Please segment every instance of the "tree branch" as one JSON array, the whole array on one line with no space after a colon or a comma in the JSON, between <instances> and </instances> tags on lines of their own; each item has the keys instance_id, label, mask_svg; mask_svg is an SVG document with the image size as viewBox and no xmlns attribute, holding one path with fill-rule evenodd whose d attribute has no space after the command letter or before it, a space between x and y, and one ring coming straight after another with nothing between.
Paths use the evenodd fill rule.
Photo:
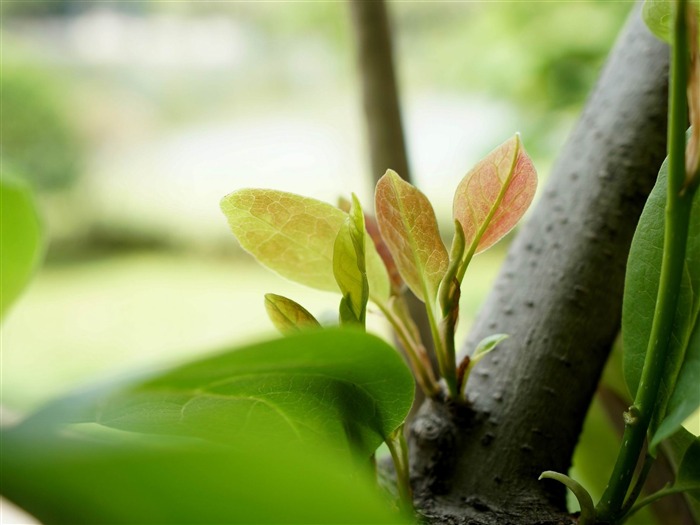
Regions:
<instances>
[{"instance_id":1,"label":"tree branch","mask_svg":"<svg viewBox=\"0 0 700 525\"><path fill-rule=\"evenodd\" d=\"M466 348L472 349L476 341L493 333L507 333L512 336L478 365L466 389L471 405L465 409L429 402L424 405L412 428L412 474L418 506L436 523L467 517L478 523L567 523L562 485L537 479L542 470L568 471L571 457L602 369L619 327L625 266L631 239L639 216L665 154L668 48L649 33L635 9L615 46L578 123L563 150L534 211L511 247L500 275L471 332Z\"/></svg>"}]
</instances>

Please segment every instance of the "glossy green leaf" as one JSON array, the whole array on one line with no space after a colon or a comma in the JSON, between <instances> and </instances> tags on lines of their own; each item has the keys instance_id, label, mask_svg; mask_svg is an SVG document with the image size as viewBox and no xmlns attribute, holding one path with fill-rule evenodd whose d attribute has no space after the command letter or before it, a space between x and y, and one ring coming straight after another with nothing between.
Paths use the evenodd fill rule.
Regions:
<instances>
[{"instance_id":1,"label":"glossy green leaf","mask_svg":"<svg viewBox=\"0 0 700 525\"><path fill-rule=\"evenodd\" d=\"M661 168L657 182L648 199L639 221L631 246L627 267L622 317L625 380L630 391L634 397L640 380L655 310L663 252L664 224L666 197L667 165L666 161ZM659 428L663 418L655 418L651 430L653 436L657 429L663 427L663 434L653 441L655 446L662 437L671 435L694 409L689 399L697 399L691 391L691 398L686 399L687 389L698 384L697 369L697 344L689 345L691 334L700 310L700 193L696 193L693 204L686 253L686 265L681 284L673 330L659 395L659 405L662 409L661 417L669 410L673 418ZM675 385L681 385L682 389L674 394Z\"/></svg>"},{"instance_id":2,"label":"glossy green leaf","mask_svg":"<svg viewBox=\"0 0 700 525\"><path fill-rule=\"evenodd\" d=\"M688 493L696 500L700 501L700 438L696 438L687 449L680 464L675 485L679 487L687 488Z\"/></svg>"},{"instance_id":3,"label":"glossy green leaf","mask_svg":"<svg viewBox=\"0 0 700 525\"><path fill-rule=\"evenodd\" d=\"M43 253L42 238L42 230L32 194L28 186L23 182L3 171L0 183L0 269L2 288L0 292L0 318L2 318L9 307L26 286L39 264Z\"/></svg>"},{"instance_id":4,"label":"glossy green leaf","mask_svg":"<svg viewBox=\"0 0 700 525\"><path fill-rule=\"evenodd\" d=\"M93 422L123 430L197 437L224 443L244 435L278 439L280 443L289 441L324 444L342 452L352 451L365 456L371 455L386 437L403 422L413 402L414 382L411 374L397 352L380 338L359 331L344 329L327 329L298 334L201 359L142 380L73 396L49 406L24 424L30 427L48 420L70 422Z\"/></svg>"},{"instance_id":5,"label":"glossy green leaf","mask_svg":"<svg viewBox=\"0 0 700 525\"><path fill-rule=\"evenodd\" d=\"M2 495L47 524L222 523L389 523L406 522L377 491L370 480L351 466L323 450L306 451L297 447L284 447L238 439L225 446L191 440L164 440L162 436L145 440L125 433L117 438L101 441L63 429L60 433L29 435L4 431L0 475Z\"/></svg>"},{"instance_id":6,"label":"glossy green leaf","mask_svg":"<svg viewBox=\"0 0 700 525\"><path fill-rule=\"evenodd\" d=\"M242 189L228 195L221 200L221 208L228 220L229 226L243 248L256 258L261 264L291 280L314 288L334 292L338 290L333 271L333 259L334 241L348 214L331 205L314 199L280 191L260 189ZM377 301L385 301L389 295L389 280L381 260L374 247L366 247L368 276L371 297Z\"/></svg>"},{"instance_id":7,"label":"glossy green leaf","mask_svg":"<svg viewBox=\"0 0 700 525\"><path fill-rule=\"evenodd\" d=\"M476 243L475 253L482 252L494 244L510 231L522 217L533 200L537 186L537 174L533 164L522 144L518 134L499 146L478 163L461 181L455 193L453 208L454 219L459 221L464 230L466 245L471 246Z\"/></svg>"},{"instance_id":8,"label":"glossy green leaf","mask_svg":"<svg viewBox=\"0 0 700 525\"><path fill-rule=\"evenodd\" d=\"M379 228L403 279L416 296L425 302L430 303L435 300L440 283L448 267L449 261L447 251L441 239L434 211L426 196L416 188L402 179L393 170L388 170L384 176L378 181L375 192L375 207Z\"/></svg>"},{"instance_id":9,"label":"glossy green leaf","mask_svg":"<svg viewBox=\"0 0 700 525\"><path fill-rule=\"evenodd\" d=\"M336 280L343 296L340 305L340 318L341 324L355 324L365 327L366 307L369 296L369 288L366 271L365 258L365 226L363 213L357 197L353 194L353 200L349 215L341 227L334 245L333 269Z\"/></svg>"},{"instance_id":10,"label":"glossy green leaf","mask_svg":"<svg viewBox=\"0 0 700 525\"><path fill-rule=\"evenodd\" d=\"M270 319L276 328L281 332L285 334L294 333L306 329L320 328L321 326L314 316L302 306L293 300L280 295L269 293L265 295L265 308Z\"/></svg>"}]
</instances>

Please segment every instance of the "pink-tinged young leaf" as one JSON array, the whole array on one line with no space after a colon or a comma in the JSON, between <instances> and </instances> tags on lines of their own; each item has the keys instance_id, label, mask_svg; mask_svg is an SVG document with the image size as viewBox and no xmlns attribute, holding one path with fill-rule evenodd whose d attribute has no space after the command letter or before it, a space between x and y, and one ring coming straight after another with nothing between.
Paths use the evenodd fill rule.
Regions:
<instances>
[{"instance_id":1,"label":"pink-tinged young leaf","mask_svg":"<svg viewBox=\"0 0 700 525\"><path fill-rule=\"evenodd\" d=\"M295 333L307 329L320 328L321 326L314 316L298 303L283 296L269 293L265 295L265 308L270 319L276 328L283 334Z\"/></svg>"},{"instance_id":2,"label":"pink-tinged young leaf","mask_svg":"<svg viewBox=\"0 0 700 525\"><path fill-rule=\"evenodd\" d=\"M491 152L470 171L459 184L455 194L453 210L454 218L461 223L465 234L466 246L472 246L476 243L475 253L482 252L494 244L512 229L522 217L532 201L537 187L537 174L533 164L522 145L519 135L517 134Z\"/></svg>"},{"instance_id":3,"label":"pink-tinged young leaf","mask_svg":"<svg viewBox=\"0 0 700 525\"><path fill-rule=\"evenodd\" d=\"M427 303L435 300L439 285L447 269L449 262L447 251L440 237L434 211L426 196L416 188L402 179L393 170L389 170L377 183L375 194L375 206L379 228L382 236L392 255L401 276L416 296Z\"/></svg>"}]
</instances>

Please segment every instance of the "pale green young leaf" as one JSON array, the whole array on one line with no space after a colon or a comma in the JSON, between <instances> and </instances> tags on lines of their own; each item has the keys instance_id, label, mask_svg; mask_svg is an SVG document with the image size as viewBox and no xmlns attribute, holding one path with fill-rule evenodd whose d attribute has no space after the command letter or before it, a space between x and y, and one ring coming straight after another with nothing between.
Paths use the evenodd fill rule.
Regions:
<instances>
[{"instance_id":1,"label":"pale green young leaf","mask_svg":"<svg viewBox=\"0 0 700 525\"><path fill-rule=\"evenodd\" d=\"M459 307L459 295L461 283L457 280L457 274L461 265L465 249L465 243L464 232L459 222L454 220L455 231L449 257L449 265L440 285L439 292L439 299L444 319L454 314L454 309Z\"/></svg>"},{"instance_id":2,"label":"pale green young leaf","mask_svg":"<svg viewBox=\"0 0 700 525\"><path fill-rule=\"evenodd\" d=\"M332 264L334 241L347 215L332 205L314 199L280 191L260 189L242 189L227 195L221 202L221 208L228 220L230 228L243 248L250 253L263 265L289 279L311 287L329 291L337 291Z\"/></svg>"},{"instance_id":3,"label":"pale green young leaf","mask_svg":"<svg viewBox=\"0 0 700 525\"><path fill-rule=\"evenodd\" d=\"M369 289L366 270L365 257L365 226L363 213L357 197L353 194L350 212L336 238L334 248L333 269L336 280L343 296L340 305L340 318L341 324L355 324L365 327L366 307L369 296Z\"/></svg>"},{"instance_id":4,"label":"pale green young leaf","mask_svg":"<svg viewBox=\"0 0 700 525\"><path fill-rule=\"evenodd\" d=\"M368 457L394 429L403 422L413 402L414 380L399 354L389 345L375 336L354 330L328 329L319 331L309 331L204 358L146 378L74 395L48 406L25 423L28 427L48 421L93 422L123 430L195 437L226 443L238 436L251 434L285 441L327 445L342 453L354 452Z\"/></svg>"},{"instance_id":5,"label":"pale green young leaf","mask_svg":"<svg viewBox=\"0 0 700 525\"><path fill-rule=\"evenodd\" d=\"M468 247L476 245L475 253L482 252L494 244L510 231L522 217L533 200L537 186L537 174L533 164L522 144L519 135L517 134L499 146L478 163L461 181L455 193L453 208L454 219L458 220L464 229L466 243Z\"/></svg>"},{"instance_id":6,"label":"pale green young leaf","mask_svg":"<svg viewBox=\"0 0 700 525\"><path fill-rule=\"evenodd\" d=\"M447 269L449 262L447 251L440 237L434 211L426 196L410 184L402 179L393 170L389 170L377 183L375 194L375 208L380 231L393 257L399 271L405 282L417 297L427 303L431 303L435 300L440 283Z\"/></svg>"},{"instance_id":7,"label":"pale green young leaf","mask_svg":"<svg viewBox=\"0 0 700 525\"><path fill-rule=\"evenodd\" d=\"M507 334L493 334L482 339L477 345L471 357L471 361L474 365L499 345L499 344L510 336Z\"/></svg>"},{"instance_id":8,"label":"pale green young leaf","mask_svg":"<svg viewBox=\"0 0 700 525\"><path fill-rule=\"evenodd\" d=\"M672 0L645 0L642 10L642 17L647 26L656 37L668 43L671 43L671 26L673 18L672 15ZM696 6L700 4L697 0L691 0Z\"/></svg>"},{"instance_id":9,"label":"pale green young leaf","mask_svg":"<svg viewBox=\"0 0 700 525\"><path fill-rule=\"evenodd\" d=\"M308 450L267 441L257 442L254 435L235 438L225 446L194 440L173 440L158 436L145 436L124 432L109 438L97 439L70 428L59 431L31 434L2 431L3 453L0 457L0 483L2 495L46 524L90 524L179 523L197 524L228 523L407 523L380 494L370 479L347 462L323 449Z\"/></svg>"},{"instance_id":10,"label":"pale green young leaf","mask_svg":"<svg viewBox=\"0 0 700 525\"><path fill-rule=\"evenodd\" d=\"M302 306L293 300L277 294L269 293L265 295L265 308L270 319L276 328L284 334L294 333L307 329L320 328L320 324L311 313Z\"/></svg>"},{"instance_id":11,"label":"pale green young leaf","mask_svg":"<svg viewBox=\"0 0 700 525\"><path fill-rule=\"evenodd\" d=\"M221 200L221 208L228 220L229 226L243 248L250 253L263 265L288 279L314 288L334 292L338 290L333 271L333 259L334 241L348 214L331 205L314 199L276 190L258 189L242 189L229 194ZM379 256L373 246L366 246L367 269L371 298L377 302L385 302L389 296L389 279Z\"/></svg>"},{"instance_id":12,"label":"pale green young leaf","mask_svg":"<svg viewBox=\"0 0 700 525\"><path fill-rule=\"evenodd\" d=\"M3 172L0 182L0 281L2 285L0 292L0 319L28 283L39 264L43 253L42 240L42 229L31 191L26 184L8 173Z\"/></svg>"},{"instance_id":13,"label":"pale green young leaf","mask_svg":"<svg viewBox=\"0 0 700 525\"><path fill-rule=\"evenodd\" d=\"M668 166L665 161L660 170L658 178L641 215L631 246L627 266L622 315L623 356L625 380L632 395L636 394L643 367L656 306L663 252L667 176ZM653 436L662 428L662 433L655 437L652 443L654 447L665 437L669 436L679 428L684 418L695 410L692 406L697 398L692 391L698 381L697 370L697 343L690 345L692 333L700 311L700 193L696 192L693 203L686 249L686 264L682 278L668 355L658 397L658 411L649 430ZM679 384L678 394L673 394Z\"/></svg>"}]
</instances>

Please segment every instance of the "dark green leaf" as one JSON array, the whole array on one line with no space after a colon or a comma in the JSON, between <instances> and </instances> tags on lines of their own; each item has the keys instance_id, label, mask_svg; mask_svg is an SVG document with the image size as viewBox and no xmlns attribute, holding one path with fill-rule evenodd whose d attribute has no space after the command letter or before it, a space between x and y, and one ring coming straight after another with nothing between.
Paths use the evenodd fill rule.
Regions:
<instances>
[{"instance_id":1,"label":"dark green leaf","mask_svg":"<svg viewBox=\"0 0 700 525\"><path fill-rule=\"evenodd\" d=\"M0 185L0 270L2 285L0 296L0 318L25 287L38 265L42 255L42 236L40 223L31 192L28 186L8 173L3 172Z\"/></svg>"},{"instance_id":2,"label":"dark green leaf","mask_svg":"<svg viewBox=\"0 0 700 525\"><path fill-rule=\"evenodd\" d=\"M404 521L377 492L369 478L346 463L322 450L307 451L291 447L281 448L247 440L234 440L229 448L196 440L168 440L161 436L147 439L122 435L102 441L64 431L56 434L28 435L4 431L0 475L3 495L47 524L220 523L329 523L337 522L394 523Z\"/></svg>"},{"instance_id":3,"label":"dark green leaf","mask_svg":"<svg viewBox=\"0 0 700 525\"><path fill-rule=\"evenodd\" d=\"M673 392L669 401L667 413L665 418L652 438L651 446L655 446L678 430L685 420L700 407L700 350L700 322L696 321L695 328L689 342L682 368ZM696 434L700 433L698 428Z\"/></svg>"},{"instance_id":4,"label":"dark green leaf","mask_svg":"<svg viewBox=\"0 0 700 525\"><path fill-rule=\"evenodd\" d=\"M680 464L675 485L678 487L687 487L690 495L695 499L700 501L700 438L696 438L693 442L687 449Z\"/></svg>"},{"instance_id":5,"label":"dark green leaf","mask_svg":"<svg viewBox=\"0 0 700 525\"><path fill-rule=\"evenodd\" d=\"M667 161L661 168L657 182L647 201L634 236L628 260L623 307L622 329L624 353L624 372L627 385L634 397L640 380L655 310L663 251L664 225L667 177ZM654 433L666 411L666 407L677 406L677 400L671 403L672 394L677 383L685 384L688 380L698 382L692 376L694 368L683 363L687 359L694 360L694 352L687 352L691 331L697 319L700 305L700 239L700 193L696 193L691 216L686 255L686 267L681 284L673 330L658 399L659 410L650 430ZM664 431L667 436L674 431L669 425ZM682 377L688 373L691 377Z\"/></svg>"},{"instance_id":6,"label":"dark green leaf","mask_svg":"<svg viewBox=\"0 0 700 525\"><path fill-rule=\"evenodd\" d=\"M349 443L354 451L368 457L393 430L403 422L412 404L414 384L411 374L396 351L377 337L354 330L330 329L316 332L308 332L227 352L197 361L125 386L107 387L102 393L90 392L72 397L48 407L25 424L33 425L49 419L71 422L97 422L110 427L139 432L193 436L225 443L242 435L273 437L281 442L325 443L338 450L347 452Z\"/></svg>"}]
</instances>

